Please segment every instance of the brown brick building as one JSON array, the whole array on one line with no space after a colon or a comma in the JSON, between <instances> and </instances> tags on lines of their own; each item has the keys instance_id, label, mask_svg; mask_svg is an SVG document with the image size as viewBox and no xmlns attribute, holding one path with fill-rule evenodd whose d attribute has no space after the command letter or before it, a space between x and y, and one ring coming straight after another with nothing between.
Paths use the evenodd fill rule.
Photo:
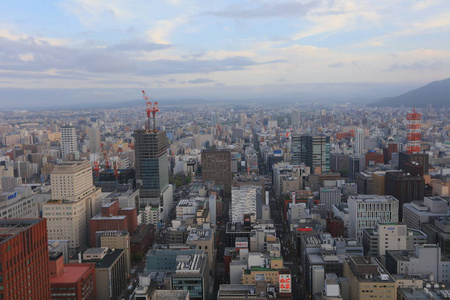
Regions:
<instances>
[{"instance_id":1,"label":"brown brick building","mask_svg":"<svg viewBox=\"0 0 450 300\"><path fill-rule=\"evenodd\" d=\"M230 150L226 149L222 150L218 150L214 147L203 151L201 159L202 161L202 175L203 181L214 181L216 185L223 185L224 197L226 199L230 199L231 197L232 174L231 169L231 154Z\"/></svg>"}]
</instances>

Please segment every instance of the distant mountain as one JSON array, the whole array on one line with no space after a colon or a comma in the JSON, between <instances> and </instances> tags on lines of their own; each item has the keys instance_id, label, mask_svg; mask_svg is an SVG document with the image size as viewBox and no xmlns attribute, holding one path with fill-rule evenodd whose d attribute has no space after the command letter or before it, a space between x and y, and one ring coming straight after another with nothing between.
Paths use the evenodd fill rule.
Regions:
<instances>
[{"instance_id":1,"label":"distant mountain","mask_svg":"<svg viewBox=\"0 0 450 300\"><path fill-rule=\"evenodd\" d=\"M377 102L369 104L368 106L375 107L398 107L402 106L409 107L427 107L428 104L431 104L433 108L450 107L450 78L446 79L432 82L424 86L410 91L395 97L391 97L385 98Z\"/></svg>"}]
</instances>

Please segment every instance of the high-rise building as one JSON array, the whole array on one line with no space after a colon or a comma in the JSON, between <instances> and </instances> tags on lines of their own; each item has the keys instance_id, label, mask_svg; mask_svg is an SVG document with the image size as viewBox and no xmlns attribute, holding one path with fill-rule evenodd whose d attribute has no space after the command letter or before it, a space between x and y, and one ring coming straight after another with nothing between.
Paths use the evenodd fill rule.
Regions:
<instances>
[{"instance_id":1,"label":"high-rise building","mask_svg":"<svg viewBox=\"0 0 450 300\"><path fill-rule=\"evenodd\" d=\"M48 231L49 238L53 240L69 240L69 247L71 254L84 250L87 246L88 227L87 225L90 219L100 212L101 204L101 189L93 185L92 167L88 161L69 161L55 166L51 174L52 199L42 204L43 217L47 219Z\"/></svg>"},{"instance_id":2,"label":"high-rise building","mask_svg":"<svg viewBox=\"0 0 450 300\"><path fill-rule=\"evenodd\" d=\"M358 154L354 154L349 156L349 174L348 174L350 179L353 180L356 178L356 175L364 170L365 160L365 159L364 155Z\"/></svg>"},{"instance_id":3,"label":"high-rise building","mask_svg":"<svg viewBox=\"0 0 450 300\"><path fill-rule=\"evenodd\" d=\"M298 110L293 110L291 114L291 123L293 128L299 128L301 126L300 123L301 122L300 111Z\"/></svg>"},{"instance_id":4,"label":"high-rise building","mask_svg":"<svg viewBox=\"0 0 450 300\"><path fill-rule=\"evenodd\" d=\"M214 127L218 124L219 124L219 114L216 112L212 112L211 115L211 126Z\"/></svg>"},{"instance_id":5,"label":"high-rise building","mask_svg":"<svg viewBox=\"0 0 450 300\"><path fill-rule=\"evenodd\" d=\"M293 134L291 147L292 151L292 164L299 164L303 163L310 167L314 173L325 173L330 171L330 137L323 135L305 135L299 136Z\"/></svg>"},{"instance_id":6,"label":"high-rise building","mask_svg":"<svg viewBox=\"0 0 450 300\"><path fill-rule=\"evenodd\" d=\"M407 173L399 172L386 172L385 177L385 194L393 196L399 200L399 219L402 220L403 214L403 205L412 201L417 200L424 200L425 179L421 176L413 176Z\"/></svg>"},{"instance_id":7,"label":"high-rise building","mask_svg":"<svg viewBox=\"0 0 450 300\"><path fill-rule=\"evenodd\" d=\"M66 158L67 154L73 153L77 151L77 137L76 132L74 127L66 126L60 128L61 136L61 150L62 158Z\"/></svg>"},{"instance_id":8,"label":"high-rise building","mask_svg":"<svg viewBox=\"0 0 450 300\"><path fill-rule=\"evenodd\" d=\"M89 138L90 152L93 153L99 153L101 150L101 143L100 128L96 126L93 126L89 128Z\"/></svg>"},{"instance_id":9,"label":"high-rise building","mask_svg":"<svg viewBox=\"0 0 450 300\"><path fill-rule=\"evenodd\" d=\"M226 149L216 149L215 147L211 147L211 148L207 150L203 150L201 158L202 164L202 177L203 181L214 181L216 185L223 185L224 199L230 199L231 195L231 184L232 180L231 163L231 154L230 150Z\"/></svg>"},{"instance_id":10,"label":"high-rise building","mask_svg":"<svg viewBox=\"0 0 450 300\"><path fill-rule=\"evenodd\" d=\"M363 129L360 129L358 128L355 133L355 154L363 154L364 152L364 144L365 134Z\"/></svg>"},{"instance_id":11,"label":"high-rise building","mask_svg":"<svg viewBox=\"0 0 450 300\"><path fill-rule=\"evenodd\" d=\"M231 223L238 223L236 222L244 223L244 214L253 214L257 217L258 204L261 211L262 205L262 189L260 186L246 185L241 185L239 186L233 186L232 190L231 205Z\"/></svg>"},{"instance_id":12,"label":"high-rise building","mask_svg":"<svg viewBox=\"0 0 450 300\"><path fill-rule=\"evenodd\" d=\"M0 226L0 299L50 299L49 266L49 260L47 231L45 219L0 219Z\"/></svg>"},{"instance_id":13,"label":"high-rise building","mask_svg":"<svg viewBox=\"0 0 450 300\"><path fill-rule=\"evenodd\" d=\"M398 222L399 201L395 198L391 196L365 195L358 195L356 196L351 196L347 199L349 215L349 221L348 234L350 238L356 238L360 244L362 243L363 229L367 227L375 227L380 222Z\"/></svg>"},{"instance_id":14,"label":"high-rise building","mask_svg":"<svg viewBox=\"0 0 450 300\"><path fill-rule=\"evenodd\" d=\"M159 198L162 193L168 188L169 183L167 149L168 146L165 131L158 131L156 132L144 130L137 130L134 132L135 146L135 162L136 178L140 193L141 198Z\"/></svg>"}]
</instances>

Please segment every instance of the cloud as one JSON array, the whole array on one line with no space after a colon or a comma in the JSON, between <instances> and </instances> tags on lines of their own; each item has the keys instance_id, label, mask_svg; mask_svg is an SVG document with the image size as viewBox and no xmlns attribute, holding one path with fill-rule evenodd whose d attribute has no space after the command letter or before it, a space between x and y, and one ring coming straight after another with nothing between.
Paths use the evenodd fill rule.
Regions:
<instances>
[{"instance_id":1,"label":"cloud","mask_svg":"<svg viewBox=\"0 0 450 300\"><path fill-rule=\"evenodd\" d=\"M385 70L389 72L401 70L436 70L441 69L444 67L444 63L440 61L432 61L434 62L423 60L419 60L408 64L404 64L396 63L392 64L389 68Z\"/></svg>"},{"instance_id":2,"label":"cloud","mask_svg":"<svg viewBox=\"0 0 450 300\"><path fill-rule=\"evenodd\" d=\"M424 1L421 1L414 4L411 8L411 9L415 11L419 11L427 9L436 5L440 3L440 1L436 0L428 0Z\"/></svg>"},{"instance_id":3,"label":"cloud","mask_svg":"<svg viewBox=\"0 0 450 300\"><path fill-rule=\"evenodd\" d=\"M157 21L156 23L151 29L147 30L147 34L155 43L164 44L171 44L168 40L175 29L186 21L185 17L182 16L177 18L169 20L165 20Z\"/></svg>"},{"instance_id":4,"label":"cloud","mask_svg":"<svg viewBox=\"0 0 450 300\"><path fill-rule=\"evenodd\" d=\"M341 68L345 66L345 63L341 62L336 62L338 63L330 64L329 63L328 67L338 69L336 68Z\"/></svg>"},{"instance_id":5,"label":"cloud","mask_svg":"<svg viewBox=\"0 0 450 300\"><path fill-rule=\"evenodd\" d=\"M198 78L196 79L187 81L187 83L195 84L199 84L215 82L215 81L210 79L204 78Z\"/></svg>"},{"instance_id":6,"label":"cloud","mask_svg":"<svg viewBox=\"0 0 450 300\"><path fill-rule=\"evenodd\" d=\"M239 5L229 6L223 10L207 11L202 14L208 15L231 18L262 18L285 17L296 17L305 15L312 9L318 5L322 1L310 1L309 3L303 4L299 2L294 2L270 3L272 4L267 3L253 7L244 7L243 5Z\"/></svg>"},{"instance_id":7,"label":"cloud","mask_svg":"<svg viewBox=\"0 0 450 300\"><path fill-rule=\"evenodd\" d=\"M169 44L161 44L149 42L143 42L142 40L134 39L129 39L131 40L126 40L114 45L108 46L107 49L113 51L149 51L147 52L153 51L171 48L173 46Z\"/></svg>"}]
</instances>

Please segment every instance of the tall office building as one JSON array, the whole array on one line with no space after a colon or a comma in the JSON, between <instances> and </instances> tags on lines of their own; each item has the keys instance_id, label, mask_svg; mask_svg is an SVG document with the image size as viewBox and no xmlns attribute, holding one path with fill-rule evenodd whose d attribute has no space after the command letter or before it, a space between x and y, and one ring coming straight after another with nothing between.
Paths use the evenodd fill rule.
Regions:
<instances>
[{"instance_id":1,"label":"tall office building","mask_svg":"<svg viewBox=\"0 0 450 300\"><path fill-rule=\"evenodd\" d=\"M419 200L424 200L425 179L421 176L413 176L407 173L399 172L386 172L385 177L385 195L391 195L398 199L400 203L399 212L399 219L402 220L403 214L403 205L412 201Z\"/></svg>"},{"instance_id":2,"label":"tall office building","mask_svg":"<svg viewBox=\"0 0 450 300\"><path fill-rule=\"evenodd\" d=\"M216 185L223 185L224 197L226 199L230 199L231 195L231 184L232 180L231 163L231 154L230 150L226 149L221 149L219 150L212 146L209 150L203 150L201 157L202 165L202 177L203 181L214 181Z\"/></svg>"},{"instance_id":3,"label":"tall office building","mask_svg":"<svg viewBox=\"0 0 450 300\"><path fill-rule=\"evenodd\" d=\"M169 170L167 153L168 143L165 131L134 130L135 152L135 163L136 179L137 185L140 191L141 203L143 206L150 205L154 207L158 207L161 220L165 219L172 208L173 202L172 186L169 183Z\"/></svg>"},{"instance_id":4,"label":"tall office building","mask_svg":"<svg viewBox=\"0 0 450 300\"><path fill-rule=\"evenodd\" d=\"M69 161L55 166L51 174L51 200L42 204L43 216L47 220L48 230L48 235L51 240L69 240L69 249L72 255L87 248L88 223L90 219L100 212L101 204L101 188L93 186L92 166L88 161Z\"/></svg>"},{"instance_id":5,"label":"tall office building","mask_svg":"<svg viewBox=\"0 0 450 300\"><path fill-rule=\"evenodd\" d=\"M363 154L364 152L364 141L365 137L364 130L358 128L355 133L355 154Z\"/></svg>"},{"instance_id":6,"label":"tall office building","mask_svg":"<svg viewBox=\"0 0 450 300\"><path fill-rule=\"evenodd\" d=\"M0 287L0 299L50 299L49 266L48 239L47 235L46 220L42 219L0 219Z\"/></svg>"},{"instance_id":7,"label":"tall office building","mask_svg":"<svg viewBox=\"0 0 450 300\"><path fill-rule=\"evenodd\" d=\"M100 128L97 126L93 126L89 128L89 138L90 152L93 153L99 153L101 150L101 143Z\"/></svg>"},{"instance_id":8,"label":"tall office building","mask_svg":"<svg viewBox=\"0 0 450 300\"><path fill-rule=\"evenodd\" d=\"M219 124L219 114L216 112L212 112L211 115L211 126L214 127L218 124Z\"/></svg>"},{"instance_id":9,"label":"tall office building","mask_svg":"<svg viewBox=\"0 0 450 300\"><path fill-rule=\"evenodd\" d=\"M353 154L349 156L349 172L348 177L352 180L356 179L356 175L364 170L365 163L365 159L364 155L358 154Z\"/></svg>"},{"instance_id":10,"label":"tall office building","mask_svg":"<svg viewBox=\"0 0 450 300\"><path fill-rule=\"evenodd\" d=\"M254 214L257 219L257 209L262 210L262 189L260 186L246 185L241 185L239 186L233 186L232 190L231 213L231 222L235 223L239 222L243 224L244 222L244 214Z\"/></svg>"},{"instance_id":11,"label":"tall office building","mask_svg":"<svg viewBox=\"0 0 450 300\"><path fill-rule=\"evenodd\" d=\"M300 123L301 122L300 111L298 110L293 110L291 114L291 123L293 128L295 129L300 127L301 126Z\"/></svg>"},{"instance_id":12,"label":"tall office building","mask_svg":"<svg viewBox=\"0 0 450 300\"><path fill-rule=\"evenodd\" d=\"M395 198L391 196L365 195L359 195L355 196L351 196L347 199L349 214L349 225L348 234L350 238L356 238L361 245L362 243L363 229L369 227L375 227L380 222L398 222L399 205L399 201Z\"/></svg>"},{"instance_id":13,"label":"tall office building","mask_svg":"<svg viewBox=\"0 0 450 300\"><path fill-rule=\"evenodd\" d=\"M135 166L137 183L140 189L140 196L143 198L159 198L162 192L168 187L169 183L167 149L168 146L165 131L151 132L144 130L137 130L134 132L135 146Z\"/></svg>"},{"instance_id":14,"label":"tall office building","mask_svg":"<svg viewBox=\"0 0 450 300\"><path fill-rule=\"evenodd\" d=\"M298 135L293 135L291 147L292 151L292 164L298 164L303 163L310 167L316 173L324 173L330 171L330 137L323 135L304 135L299 137Z\"/></svg>"},{"instance_id":15,"label":"tall office building","mask_svg":"<svg viewBox=\"0 0 450 300\"><path fill-rule=\"evenodd\" d=\"M66 126L60 128L61 136L61 150L62 158L66 158L67 154L73 153L77 151L77 137L76 132L74 127Z\"/></svg>"}]
</instances>

